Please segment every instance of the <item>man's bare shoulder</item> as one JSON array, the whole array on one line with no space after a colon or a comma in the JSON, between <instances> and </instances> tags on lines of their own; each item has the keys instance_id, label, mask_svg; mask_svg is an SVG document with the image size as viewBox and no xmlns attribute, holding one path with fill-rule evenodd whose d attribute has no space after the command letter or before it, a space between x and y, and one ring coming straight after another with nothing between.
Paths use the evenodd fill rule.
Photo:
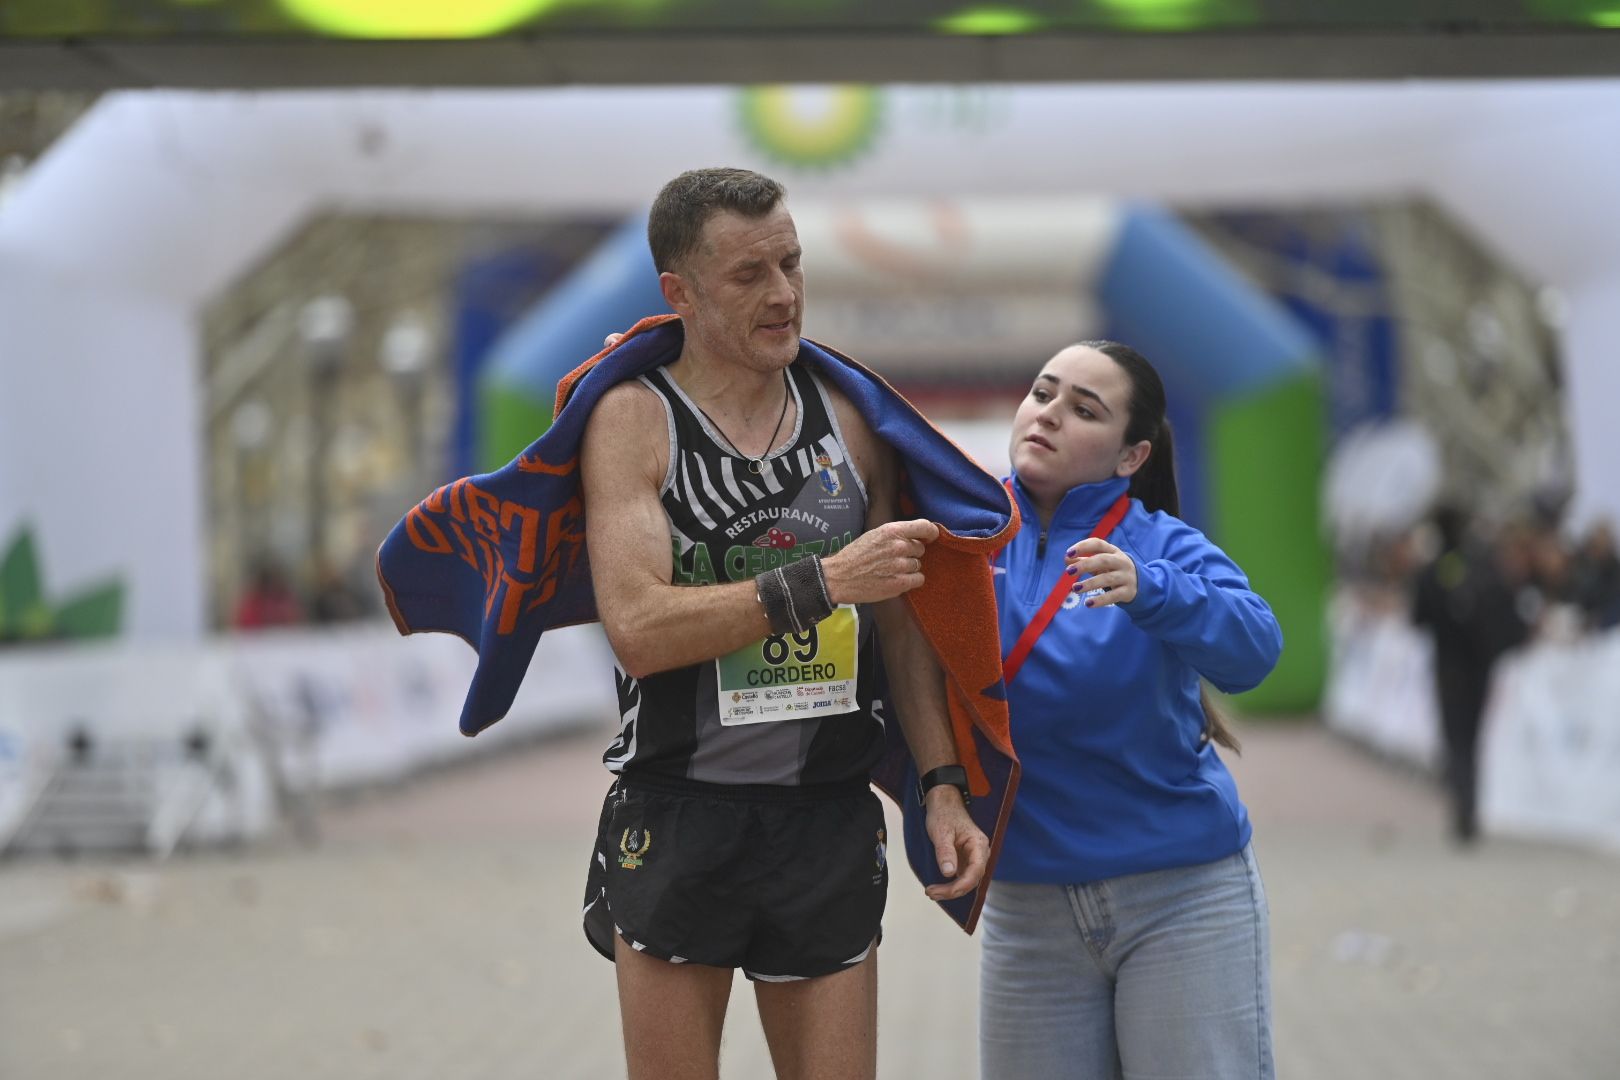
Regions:
<instances>
[{"instance_id":1,"label":"man's bare shoulder","mask_svg":"<svg viewBox=\"0 0 1620 1080\"><path fill-rule=\"evenodd\" d=\"M656 393L638 379L629 379L615 385L606 391L596 405L587 423L588 427L606 423L657 420L661 426L663 418L663 406Z\"/></svg>"},{"instance_id":2,"label":"man's bare shoulder","mask_svg":"<svg viewBox=\"0 0 1620 1080\"><path fill-rule=\"evenodd\" d=\"M818 381L833 409L841 431L846 440L875 441L875 436L865 416L848 396L828 379L819 377Z\"/></svg>"},{"instance_id":3,"label":"man's bare shoulder","mask_svg":"<svg viewBox=\"0 0 1620 1080\"><path fill-rule=\"evenodd\" d=\"M656 393L638 380L628 380L617 384L603 394L586 423L584 464L588 471L595 464L606 464L620 472L628 462L650 476L661 478L667 464L668 444L664 406Z\"/></svg>"}]
</instances>

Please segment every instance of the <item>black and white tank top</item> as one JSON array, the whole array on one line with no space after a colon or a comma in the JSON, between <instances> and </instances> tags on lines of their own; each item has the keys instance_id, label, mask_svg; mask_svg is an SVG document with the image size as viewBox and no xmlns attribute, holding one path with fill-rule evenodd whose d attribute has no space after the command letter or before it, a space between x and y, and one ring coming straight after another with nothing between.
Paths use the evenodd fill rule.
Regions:
<instances>
[{"instance_id":1,"label":"black and white tank top","mask_svg":"<svg viewBox=\"0 0 1620 1080\"><path fill-rule=\"evenodd\" d=\"M807 634L768 637L724 657L636 679L616 669L622 730L603 758L610 770L645 772L713 783L795 785L864 778L883 750L882 721L871 708L879 674L870 608L845 605ZM663 400L670 438L669 464L660 497L670 525L675 585L695 587L746 580L810 553L830 556L863 532L867 511L866 490L850 459L825 390L804 364L795 362L787 371L798 417L791 441L765 458L757 475L733 450L662 367L640 380Z\"/></svg>"}]
</instances>

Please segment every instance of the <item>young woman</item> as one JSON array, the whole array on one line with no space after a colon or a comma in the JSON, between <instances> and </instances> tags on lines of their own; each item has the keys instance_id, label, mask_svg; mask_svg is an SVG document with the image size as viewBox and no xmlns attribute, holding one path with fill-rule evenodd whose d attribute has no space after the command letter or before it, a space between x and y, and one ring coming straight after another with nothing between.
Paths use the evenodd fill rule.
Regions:
<instances>
[{"instance_id":1,"label":"young woman","mask_svg":"<svg viewBox=\"0 0 1620 1080\"><path fill-rule=\"evenodd\" d=\"M998 559L996 579L1014 741L1024 773L985 909L981 979L981 1066L985 1078L1264 1078L1274 1076L1270 1022L1268 911L1244 807L1214 745L1238 746L1201 689L1200 678L1229 693L1253 688L1271 671L1282 647L1277 619L1234 563L1197 530L1180 521L1164 386L1152 366L1131 348L1111 342L1089 342L1063 349L1044 366L1016 413L1011 441L1012 487L1025 527Z\"/></svg>"}]
</instances>

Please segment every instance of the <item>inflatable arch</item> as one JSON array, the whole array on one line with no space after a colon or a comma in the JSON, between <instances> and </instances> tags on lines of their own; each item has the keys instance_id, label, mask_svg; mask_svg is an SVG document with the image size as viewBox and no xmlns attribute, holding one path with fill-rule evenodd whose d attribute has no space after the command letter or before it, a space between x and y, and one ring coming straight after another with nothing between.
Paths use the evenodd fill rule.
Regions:
<instances>
[{"instance_id":1,"label":"inflatable arch","mask_svg":"<svg viewBox=\"0 0 1620 1080\"><path fill-rule=\"evenodd\" d=\"M754 166L784 178L796 198L1125 195L1206 206L1432 197L1528 275L1561 292L1567 314L1562 329L1578 482L1576 514L1620 516L1620 475L1612 467L1620 434L1608 416L1620 394L1620 368L1608 361L1620 333L1620 152L1620 88L1604 83L1344 85L1308 84L872 89L883 105L858 153L832 167L789 166L739 120L735 88L258 94L130 93L109 95L26 176L0 209L0 537L30 528L57 596L112 577L125 582L125 632L144 637L200 636L205 624L197 314L204 303L310 214L335 208L447 214L632 213L666 177L689 166L725 162ZM1270 408L1262 383L1278 396L1297 391L1282 366L1209 384L1207 446L1222 448L1247 409ZM1118 329L1161 355L1171 322ZM1236 442L1213 455L1238 472L1250 467ZM971 111L940 104L951 93L977 94Z\"/></svg>"},{"instance_id":2,"label":"inflatable arch","mask_svg":"<svg viewBox=\"0 0 1620 1080\"><path fill-rule=\"evenodd\" d=\"M1218 538L1277 610L1290 646L1273 677L1244 701L1246 709L1301 710L1313 707L1324 679L1323 616L1330 575L1317 515L1323 433L1320 379L1310 340L1284 311L1233 273L1176 219L1160 210L1099 200L974 200L919 207L894 202L794 203L794 214L809 269L805 332L872 364L880 357L935 377L956 352L1011 368L1015 382L1065 341L1106 335L1135 344L1160 367L1173 406L1183 516ZM481 379L485 443L480 469L494 469L522 451L549 424L557 382L581 359L599 348L605 333L665 309L645 237L645 217L637 214L608 238L571 279L556 288L502 338ZM977 341L967 322L948 321L942 310L988 293L1006 308L1031 307L1039 327L1072 328L1018 342L1009 354L1000 338L1020 336L1018 325L991 325ZM910 346L846 311L853 301L892 309L910 334ZM907 319L912 289L935 289L942 299L936 328Z\"/></svg>"}]
</instances>

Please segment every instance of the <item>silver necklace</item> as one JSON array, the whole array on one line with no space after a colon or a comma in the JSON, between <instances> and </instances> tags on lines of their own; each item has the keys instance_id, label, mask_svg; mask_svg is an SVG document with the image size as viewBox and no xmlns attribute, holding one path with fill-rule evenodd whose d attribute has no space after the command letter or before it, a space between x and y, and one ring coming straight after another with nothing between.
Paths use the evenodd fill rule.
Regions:
<instances>
[{"instance_id":1,"label":"silver necklace","mask_svg":"<svg viewBox=\"0 0 1620 1080\"><path fill-rule=\"evenodd\" d=\"M791 394L786 370L784 368L784 399L778 419L764 453L758 457L752 457L740 451L715 420L694 400L692 403L720 436L732 452L746 461L749 472L757 477L764 472L763 461L773 450L784 419Z\"/></svg>"}]
</instances>

